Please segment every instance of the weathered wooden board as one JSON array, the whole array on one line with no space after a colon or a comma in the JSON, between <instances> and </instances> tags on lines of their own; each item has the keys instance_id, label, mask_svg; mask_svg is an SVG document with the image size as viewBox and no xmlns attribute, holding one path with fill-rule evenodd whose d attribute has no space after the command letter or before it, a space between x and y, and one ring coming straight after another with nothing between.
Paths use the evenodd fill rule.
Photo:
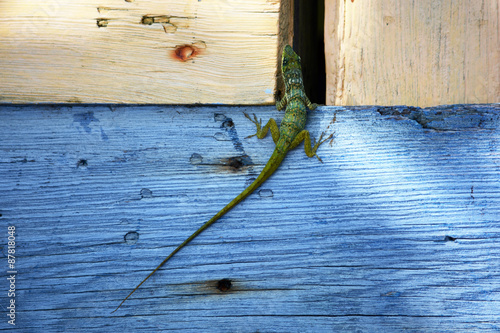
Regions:
<instances>
[{"instance_id":1,"label":"weathered wooden board","mask_svg":"<svg viewBox=\"0 0 500 333\"><path fill-rule=\"evenodd\" d=\"M319 154L325 163L307 158L300 147L293 151L267 183L186 247L115 313L109 314L127 293L157 265L172 249L237 194L258 174L273 149L272 140L243 139L256 130L241 112L255 112L264 119L283 115L270 107L220 107L102 106L0 106L0 205L2 269L6 273L8 226L16 227L16 326L7 324L8 285L4 277L0 299L3 314L0 329L27 332L114 332L118 331L247 332L491 332L500 330L500 105L470 105L430 109L369 107L359 108L322 107L311 115L308 127L315 136L322 131L335 131L334 141L321 147ZM223 278L233 281L230 290L222 293L214 286Z\"/></svg>"},{"instance_id":2,"label":"weathered wooden board","mask_svg":"<svg viewBox=\"0 0 500 333\"><path fill-rule=\"evenodd\" d=\"M327 105L410 105L423 107L444 104L473 103L500 103L500 2L496 0L427 0L411 1L389 0L353 0L349 1L325 0L325 41L327 84Z\"/></svg>"},{"instance_id":3,"label":"weathered wooden board","mask_svg":"<svg viewBox=\"0 0 500 333\"><path fill-rule=\"evenodd\" d=\"M241 0L148 0L134 1L86 0L60 1L2 0L0 4L0 102L28 103L37 102L81 103L181 103L268 104L273 102L276 81L280 1L258 0L251 1Z\"/></svg>"}]
</instances>

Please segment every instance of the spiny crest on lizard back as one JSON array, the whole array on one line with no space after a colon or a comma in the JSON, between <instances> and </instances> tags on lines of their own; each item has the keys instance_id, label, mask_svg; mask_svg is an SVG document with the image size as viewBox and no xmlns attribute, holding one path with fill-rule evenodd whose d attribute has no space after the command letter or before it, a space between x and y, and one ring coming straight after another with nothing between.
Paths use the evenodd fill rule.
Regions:
<instances>
[{"instance_id":1,"label":"spiny crest on lizard back","mask_svg":"<svg viewBox=\"0 0 500 333\"><path fill-rule=\"evenodd\" d=\"M301 89L303 85L301 65L301 60L299 56L295 53L290 45L286 45L283 52L282 57L282 70L283 80L285 84L287 90L293 87Z\"/></svg>"}]
</instances>

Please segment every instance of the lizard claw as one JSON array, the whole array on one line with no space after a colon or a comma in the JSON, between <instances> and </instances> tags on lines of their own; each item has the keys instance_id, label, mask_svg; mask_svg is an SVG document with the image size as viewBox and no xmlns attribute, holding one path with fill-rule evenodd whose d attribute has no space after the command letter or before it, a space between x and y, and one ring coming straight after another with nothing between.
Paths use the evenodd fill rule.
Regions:
<instances>
[{"instance_id":1,"label":"lizard claw","mask_svg":"<svg viewBox=\"0 0 500 333\"><path fill-rule=\"evenodd\" d=\"M260 131L261 129L262 119L258 120L255 114L253 114L253 119L246 113L244 112L245 117L247 118L256 125L257 129L257 131L255 134L247 136L246 138L250 138L257 135Z\"/></svg>"},{"instance_id":2,"label":"lizard claw","mask_svg":"<svg viewBox=\"0 0 500 333\"><path fill-rule=\"evenodd\" d=\"M322 133L322 135L320 137L319 142L320 140L319 145L320 145L326 141L330 140L333 136L334 135L333 133L328 136L328 137L323 140L320 139L323 137L324 133Z\"/></svg>"},{"instance_id":3,"label":"lizard claw","mask_svg":"<svg viewBox=\"0 0 500 333\"><path fill-rule=\"evenodd\" d=\"M317 149L321 143L323 143L322 139L325 133L324 132L320 135L319 139L313 138L314 142L314 144L313 149Z\"/></svg>"},{"instance_id":4,"label":"lizard claw","mask_svg":"<svg viewBox=\"0 0 500 333\"><path fill-rule=\"evenodd\" d=\"M255 124L259 126L260 124L261 126L262 120L259 121L256 116L257 115L253 114L254 119L252 119L245 111L244 113L245 117Z\"/></svg>"},{"instance_id":5,"label":"lizard claw","mask_svg":"<svg viewBox=\"0 0 500 333\"><path fill-rule=\"evenodd\" d=\"M326 141L330 140L333 137L333 133L328 136L327 138L323 139L325 132L323 132L320 136L318 140L314 145L313 149L314 153L314 157L315 155L322 164L323 162L320 157L316 154L316 150L318 149L320 145Z\"/></svg>"}]
</instances>

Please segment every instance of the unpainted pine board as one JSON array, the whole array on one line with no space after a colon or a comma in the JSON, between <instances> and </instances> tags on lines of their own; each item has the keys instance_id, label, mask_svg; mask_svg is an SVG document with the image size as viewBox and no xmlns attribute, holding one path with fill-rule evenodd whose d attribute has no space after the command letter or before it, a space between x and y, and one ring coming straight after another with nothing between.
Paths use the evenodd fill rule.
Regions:
<instances>
[{"instance_id":1,"label":"unpainted pine board","mask_svg":"<svg viewBox=\"0 0 500 333\"><path fill-rule=\"evenodd\" d=\"M325 38L327 82L327 105L409 105L423 107L445 104L474 103L500 103L500 2L493 0L398 1L394 0L341 1L329 0L325 2Z\"/></svg>"},{"instance_id":2,"label":"unpainted pine board","mask_svg":"<svg viewBox=\"0 0 500 333\"><path fill-rule=\"evenodd\" d=\"M281 119L283 113L269 107L77 106L4 106L0 106L0 218L3 228L1 261L6 262L7 225L16 227L16 327L9 326L5 314L0 329L24 332L112 332L121 331L244 332L491 332L499 330L500 286L500 105L462 105L423 109L408 107L322 107L311 113L307 126L315 138L323 131L336 133L333 142L324 144L318 152L324 163L306 157L301 146L290 152L277 172L257 191L194 240L138 290L115 314L110 313L127 293L178 244L249 184L260 172L274 147L271 137L244 139L256 129L242 114L255 112L258 117ZM232 281L231 289L223 293L215 287L223 277ZM4 291L0 296L4 310L10 299Z\"/></svg>"},{"instance_id":3,"label":"unpainted pine board","mask_svg":"<svg viewBox=\"0 0 500 333\"><path fill-rule=\"evenodd\" d=\"M148 103L190 104L199 103L243 104L268 104L273 102L277 67L279 10L280 1L163 0L125 1L77 1L65 2L58 0L39 2L27 0L6 0L0 2L0 102L19 103L53 102L64 103Z\"/></svg>"}]
</instances>

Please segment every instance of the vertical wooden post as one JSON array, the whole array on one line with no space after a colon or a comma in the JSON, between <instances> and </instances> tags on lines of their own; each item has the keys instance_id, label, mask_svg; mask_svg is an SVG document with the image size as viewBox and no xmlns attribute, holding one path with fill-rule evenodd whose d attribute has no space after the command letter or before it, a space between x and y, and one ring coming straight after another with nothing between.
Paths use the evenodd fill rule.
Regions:
<instances>
[{"instance_id":1,"label":"vertical wooden post","mask_svg":"<svg viewBox=\"0 0 500 333\"><path fill-rule=\"evenodd\" d=\"M357 105L361 104L430 106L441 104L472 103L491 103L500 102L500 4L498 0L451 0L435 1L431 0L409 1L387 0L327 0L325 15L325 46L327 74L327 105Z\"/></svg>"}]
</instances>

